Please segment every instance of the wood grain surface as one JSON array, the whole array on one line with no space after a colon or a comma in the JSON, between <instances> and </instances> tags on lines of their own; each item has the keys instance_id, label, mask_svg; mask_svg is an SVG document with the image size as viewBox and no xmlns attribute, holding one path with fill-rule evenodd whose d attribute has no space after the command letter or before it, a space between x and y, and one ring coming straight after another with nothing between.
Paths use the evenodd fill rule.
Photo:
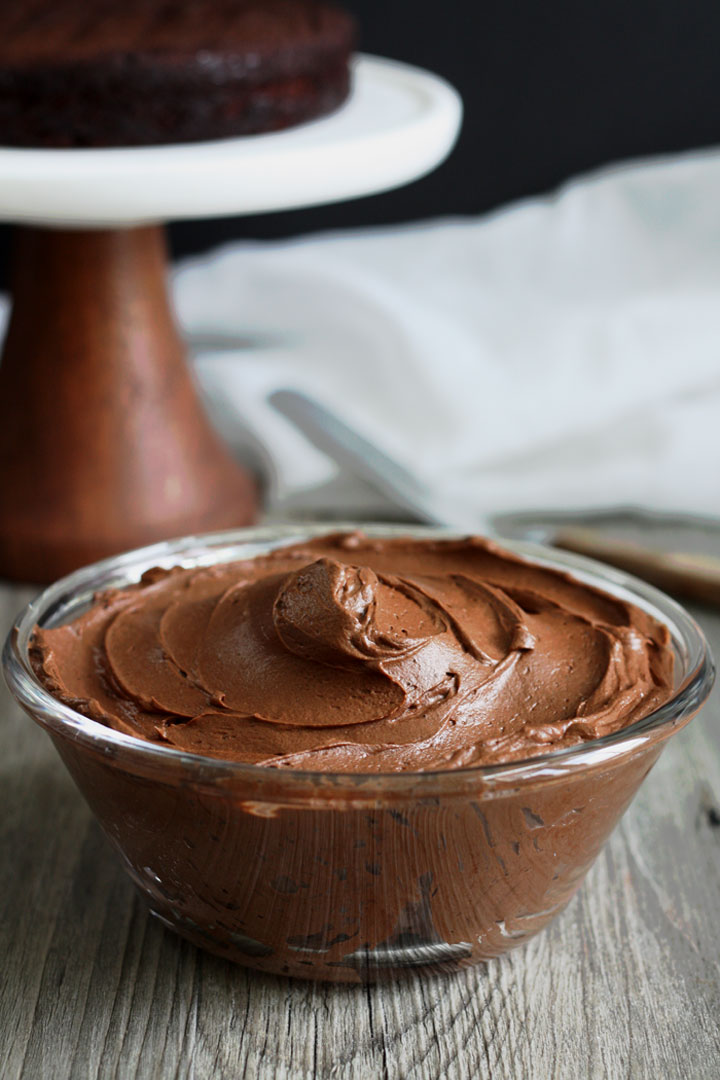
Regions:
<instances>
[{"instance_id":1,"label":"wood grain surface","mask_svg":"<svg viewBox=\"0 0 720 1080\"><path fill-rule=\"evenodd\" d=\"M3 684L0 720L0 1077L4 1080L65 1080L69 1078L210 1078L440 1080L463 1078L576 1080L583 1077L712 1080L720 1075L720 698L717 691L702 714L669 745L575 900L556 923L522 949L484 967L448 977L417 978L373 988L314 985L255 975L201 952L167 932L148 915L43 732L14 706ZM0 588L1 633L31 593L30 589ZM720 615L697 613L720 656Z\"/></svg>"}]
</instances>

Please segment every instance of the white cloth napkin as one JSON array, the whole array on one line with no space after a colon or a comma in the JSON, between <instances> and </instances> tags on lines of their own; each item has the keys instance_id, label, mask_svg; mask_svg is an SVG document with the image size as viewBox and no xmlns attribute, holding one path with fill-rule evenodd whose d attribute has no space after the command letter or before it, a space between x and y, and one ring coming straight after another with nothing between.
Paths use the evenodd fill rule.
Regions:
<instances>
[{"instance_id":1,"label":"white cloth napkin","mask_svg":"<svg viewBox=\"0 0 720 1080\"><path fill-rule=\"evenodd\" d=\"M247 431L265 448L273 464L275 504L312 498L338 471L266 402L272 390L291 386L315 398L439 492L480 514L523 508L578 508L633 503L657 507L720 513L720 151L616 167L569 184L552 197L531 199L489 216L308 238L292 242L237 244L181 266L174 277L176 306L187 333L236 335L247 344L197 356L197 373L223 433L242 445ZM350 513L359 491L346 476L336 489Z\"/></svg>"}]
</instances>

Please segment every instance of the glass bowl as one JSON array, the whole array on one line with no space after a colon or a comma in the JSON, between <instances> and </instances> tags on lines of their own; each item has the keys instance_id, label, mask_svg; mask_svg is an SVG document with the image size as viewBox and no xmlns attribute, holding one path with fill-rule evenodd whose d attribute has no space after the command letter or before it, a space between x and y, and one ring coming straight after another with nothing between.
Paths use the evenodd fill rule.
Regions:
<instances>
[{"instance_id":1,"label":"glass bowl","mask_svg":"<svg viewBox=\"0 0 720 1080\"><path fill-rule=\"evenodd\" d=\"M498 956L534 935L565 907L668 739L689 721L708 697L715 672L702 631L681 607L657 590L616 570L570 554L519 542L506 543L508 549L544 565L571 571L578 578L638 605L669 626L676 658L674 696L655 712L621 731L575 747L507 765L421 773L336 774L283 771L190 754L120 734L64 706L44 689L29 663L28 648L34 625L54 626L85 611L97 591L134 582L151 566L200 566L254 556L283 545L354 525L246 529L161 543L84 568L48 588L22 612L6 641L3 658L7 682L20 705L46 730L137 887L161 922L198 945L249 967L285 975L344 982L392 977L409 969L450 970ZM458 536L449 530L361 525L369 535Z\"/></svg>"}]
</instances>

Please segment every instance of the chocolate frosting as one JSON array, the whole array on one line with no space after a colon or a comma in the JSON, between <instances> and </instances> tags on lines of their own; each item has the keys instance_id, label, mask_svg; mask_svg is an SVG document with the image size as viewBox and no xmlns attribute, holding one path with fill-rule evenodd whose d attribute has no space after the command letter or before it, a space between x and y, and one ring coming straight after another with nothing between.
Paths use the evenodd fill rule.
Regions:
<instances>
[{"instance_id":1,"label":"chocolate frosting","mask_svg":"<svg viewBox=\"0 0 720 1080\"><path fill-rule=\"evenodd\" d=\"M359 534L337 534L274 551L255 559L196 569L150 570L136 586L103 593L83 616L63 627L35 630L32 655L40 679L59 700L119 731L198 754L277 767L332 772L384 772L446 769L519 760L607 735L643 717L669 698L672 690L672 655L667 628L638 608L562 573L521 559L486 540L373 539Z\"/></svg>"}]
</instances>

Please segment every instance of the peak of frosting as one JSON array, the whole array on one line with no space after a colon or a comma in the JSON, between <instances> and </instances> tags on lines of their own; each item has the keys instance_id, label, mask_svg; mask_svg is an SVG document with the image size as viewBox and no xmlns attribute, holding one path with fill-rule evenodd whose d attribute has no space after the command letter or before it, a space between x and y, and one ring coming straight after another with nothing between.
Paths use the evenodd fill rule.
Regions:
<instances>
[{"instance_id":1,"label":"peak of frosting","mask_svg":"<svg viewBox=\"0 0 720 1080\"><path fill-rule=\"evenodd\" d=\"M381 579L370 567L345 564L325 556L288 574L280 584L274 604L273 619L276 632L286 648L303 658L337 667L349 666L354 669L361 662L397 659L422 647L428 639L445 629L440 614L410 585L395 579Z\"/></svg>"},{"instance_id":2,"label":"peak of frosting","mask_svg":"<svg viewBox=\"0 0 720 1080\"><path fill-rule=\"evenodd\" d=\"M328 771L392 771L448 768L515 760L598 737L632 723L668 698L672 688L672 656L667 629L639 609L561 573L520 559L485 540L370 539L359 534L338 534L276 550L256 559L199 569L148 572L137 586L107 592L75 623L34 633L33 660L43 683L65 703L118 730L192 752L270 766Z\"/></svg>"}]
</instances>

